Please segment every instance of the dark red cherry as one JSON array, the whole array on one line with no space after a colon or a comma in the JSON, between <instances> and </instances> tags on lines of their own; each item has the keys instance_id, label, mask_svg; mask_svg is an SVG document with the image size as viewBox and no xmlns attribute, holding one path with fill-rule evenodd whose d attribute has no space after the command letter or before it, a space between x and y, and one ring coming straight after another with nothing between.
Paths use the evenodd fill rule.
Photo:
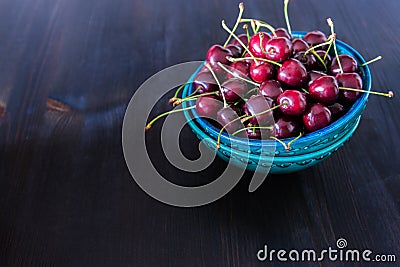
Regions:
<instances>
[{"instance_id":1,"label":"dark red cherry","mask_svg":"<svg viewBox=\"0 0 400 267\"><path fill-rule=\"evenodd\" d=\"M251 37L249 44L249 47L248 47L250 51L253 55L254 57L263 58L265 57L265 54L263 50L267 43L271 38L271 37L268 33L264 32L259 32L257 33Z\"/></svg>"},{"instance_id":2,"label":"dark red cherry","mask_svg":"<svg viewBox=\"0 0 400 267\"><path fill-rule=\"evenodd\" d=\"M283 61L287 59L291 56L292 50L292 45L291 41L287 38L283 37L274 37L269 40L266 44L264 49L266 53L265 56L267 59L279 62Z\"/></svg>"},{"instance_id":3,"label":"dark red cherry","mask_svg":"<svg viewBox=\"0 0 400 267\"><path fill-rule=\"evenodd\" d=\"M329 109L323 105L319 103L315 103L306 111L302 118L303 119L303 123L306 129L311 132L314 131L318 130L330 124L331 120L331 113Z\"/></svg>"},{"instance_id":4,"label":"dark red cherry","mask_svg":"<svg viewBox=\"0 0 400 267\"><path fill-rule=\"evenodd\" d=\"M292 40L292 52L293 54L297 54L297 53L302 51L306 51L309 47L308 43L304 41L305 40L298 38L296 38Z\"/></svg>"},{"instance_id":5,"label":"dark red cherry","mask_svg":"<svg viewBox=\"0 0 400 267\"><path fill-rule=\"evenodd\" d=\"M363 85L361 77L356 73L344 73L342 74L338 74L337 73L336 78L340 87L362 89ZM349 104L354 102L358 99L361 94L361 92L352 91L348 90L340 90L339 95L339 101L342 103Z\"/></svg>"},{"instance_id":6,"label":"dark red cherry","mask_svg":"<svg viewBox=\"0 0 400 267\"><path fill-rule=\"evenodd\" d=\"M263 126L270 126L267 124L273 120L273 112L271 111L261 114L260 113L264 112L272 107L272 101L267 99L263 96L259 95L254 95L249 98L246 102L244 106L244 110L247 115L251 116L255 115L255 117L249 119L248 122L252 124L257 124ZM257 115L255 114L259 114L261 115Z\"/></svg>"},{"instance_id":7,"label":"dark red cherry","mask_svg":"<svg viewBox=\"0 0 400 267\"><path fill-rule=\"evenodd\" d=\"M208 96L202 96L197 98L196 103L196 111L198 115L202 117L211 118L215 120L217 119L217 112L221 109L223 108L223 103L219 100L214 97Z\"/></svg>"},{"instance_id":8,"label":"dark red cherry","mask_svg":"<svg viewBox=\"0 0 400 267\"><path fill-rule=\"evenodd\" d=\"M290 34L288 33L287 29L283 28L277 28L276 30L275 28L275 33L277 37L284 37L290 40L291 38Z\"/></svg>"},{"instance_id":9,"label":"dark red cherry","mask_svg":"<svg viewBox=\"0 0 400 267\"><path fill-rule=\"evenodd\" d=\"M243 101L236 101L238 102L230 103L227 105L231 108L240 116L245 114L242 107L243 107L244 103Z\"/></svg>"},{"instance_id":10,"label":"dark red cherry","mask_svg":"<svg viewBox=\"0 0 400 267\"><path fill-rule=\"evenodd\" d=\"M345 107L341 104L337 102L332 105L328 106L328 110L329 109L331 113L332 121L334 121L338 119L344 115L347 111Z\"/></svg>"},{"instance_id":11,"label":"dark red cherry","mask_svg":"<svg viewBox=\"0 0 400 267\"><path fill-rule=\"evenodd\" d=\"M273 65L267 62L265 62L259 61L258 63L254 62L250 65L250 69L249 74L250 72L250 77L257 83L261 83L274 77L275 69Z\"/></svg>"},{"instance_id":12,"label":"dark red cherry","mask_svg":"<svg viewBox=\"0 0 400 267\"><path fill-rule=\"evenodd\" d=\"M281 139L297 136L298 136L301 130L301 124L298 118L299 117L284 116L280 116L276 121L274 126L275 128L275 137Z\"/></svg>"},{"instance_id":13,"label":"dark red cherry","mask_svg":"<svg viewBox=\"0 0 400 267\"><path fill-rule=\"evenodd\" d=\"M272 99L274 101L276 101L277 97L283 92L283 90L279 81L273 80L269 80L262 83L261 84L259 88L258 93L259 95L263 95L264 97L268 97Z\"/></svg>"},{"instance_id":14,"label":"dark red cherry","mask_svg":"<svg viewBox=\"0 0 400 267\"><path fill-rule=\"evenodd\" d=\"M317 50L315 51L318 55L324 62L328 69L331 64L331 58L329 54L326 55L326 58L325 56L326 53L326 51L322 50ZM327 71L324 66L320 61L320 60L316 58L316 62L314 66L315 71L316 70Z\"/></svg>"},{"instance_id":15,"label":"dark red cherry","mask_svg":"<svg viewBox=\"0 0 400 267\"><path fill-rule=\"evenodd\" d=\"M328 75L326 73L314 70L312 70L308 72L309 80L308 86L309 85L315 80L320 77Z\"/></svg>"},{"instance_id":16,"label":"dark red cherry","mask_svg":"<svg viewBox=\"0 0 400 267\"><path fill-rule=\"evenodd\" d=\"M298 116L302 114L303 114L307 106L307 102L305 94L300 92L301 91L293 90L286 90L278 96L277 100L276 100L278 105L282 105L280 107L281 112L286 115L293 115Z\"/></svg>"},{"instance_id":17,"label":"dark red cherry","mask_svg":"<svg viewBox=\"0 0 400 267\"><path fill-rule=\"evenodd\" d=\"M220 109L217 113L217 121L223 126L225 126L225 130L229 133L232 133L240 129L244 128L244 127L240 120L238 115L233 109L229 107L224 107L226 108ZM240 131L236 136L241 137L246 137L246 133L244 131Z\"/></svg>"},{"instance_id":18,"label":"dark red cherry","mask_svg":"<svg viewBox=\"0 0 400 267\"><path fill-rule=\"evenodd\" d=\"M309 97L316 102L319 102L328 105L334 104L339 96L339 92L337 80L332 76L322 76L313 81L308 87Z\"/></svg>"},{"instance_id":19,"label":"dark red cherry","mask_svg":"<svg viewBox=\"0 0 400 267\"><path fill-rule=\"evenodd\" d=\"M327 41L327 37L326 36L323 32L316 30L308 32L303 38L304 40L305 41L310 45L314 46L322 43Z\"/></svg>"},{"instance_id":20,"label":"dark red cherry","mask_svg":"<svg viewBox=\"0 0 400 267\"><path fill-rule=\"evenodd\" d=\"M233 102L242 98L243 98L247 91L248 90L246 82L243 81L237 78L233 78L226 81L222 84L221 83L222 91L223 93L227 102ZM221 92L219 92L221 98L222 100L222 97Z\"/></svg>"},{"instance_id":21,"label":"dark red cherry","mask_svg":"<svg viewBox=\"0 0 400 267\"><path fill-rule=\"evenodd\" d=\"M231 44L228 44L226 47L226 49L230 50L230 53L231 51L233 57L236 58L240 57L243 51L243 48L240 46L235 45Z\"/></svg>"},{"instance_id":22,"label":"dark red cherry","mask_svg":"<svg viewBox=\"0 0 400 267\"><path fill-rule=\"evenodd\" d=\"M307 70L309 70L313 69L315 64L316 64L316 60L314 56L310 53L305 54L305 53L306 52L302 51L296 54L292 57L298 60L305 66Z\"/></svg>"},{"instance_id":23,"label":"dark red cherry","mask_svg":"<svg viewBox=\"0 0 400 267\"><path fill-rule=\"evenodd\" d=\"M278 70L278 72L277 79L284 84L290 87L298 88L302 86L305 84L308 78L307 70L301 62L295 59L287 59Z\"/></svg>"},{"instance_id":24,"label":"dark red cherry","mask_svg":"<svg viewBox=\"0 0 400 267\"><path fill-rule=\"evenodd\" d=\"M228 73L226 74L226 78L228 79L236 77L249 77L250 64L244 61L239 61L231 63L230 67L230 71L237 76L233 76L232 74Z\"/></svg>"},{"instance_id":25,"label":"dark red cherry","mask_svg":"<svg viewBox=\"0 0 400 267\"><path fill-rule=\"evenodd\" d=\"M356 72L357 70L357 62L354 58L350 56L345 54L342 54L338 56L344 73L349 73ZM330 70L331 74L335 75L341 73L336 57L334 57L331 64Z\"/></svg>"},{"instance_id":26,"label":"dark red cherry","mask_svg":"<svg viewBox=\"0 0 400 267\"><path fill-rule=\"evenodd\" d=\"M248 45L248 41L247 34L241 34L237 36L242 42L246 47ZM240 43L234 38L233 40L232 38L231 44L236 45L240 47L242 47Z\"/></svg>"},{"instance_id":27,"label":"dark red cherry","mask_svg":"<svg viewBox=\"0 0 400 267\"><path fill-rule=\"evenodd\" d=\"M216 91L218 90L218 86L213 76L209 70L208 69L198 73L195 77L193 81L193 87L195 91L200 94L210 92Z\"/></svg>"},{"instance_id":28,"label":"dark red cherry","mask_svg":"<svg viewBox=\"0 0 400 267\"><path fill-rule=\"evenodd\" d=\"M208 61L213 68L219 69L218 65L216 64L219 62L222 64L226 65L230 65L230 61L226 58L228 57L232 57L233 56L230 50L220 45L213 45L208 51L206 56L206 60Z\"/></svg>"}]
</instances>

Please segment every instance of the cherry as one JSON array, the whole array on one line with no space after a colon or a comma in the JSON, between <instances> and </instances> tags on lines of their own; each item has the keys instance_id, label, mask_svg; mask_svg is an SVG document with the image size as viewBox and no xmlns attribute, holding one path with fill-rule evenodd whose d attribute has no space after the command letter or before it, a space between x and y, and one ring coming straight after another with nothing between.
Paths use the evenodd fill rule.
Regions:
<instances>
[{"instance_id":1,"label":"cherry","mask_svg":"<svg viewBox=\"0 0 400 267\"><path fill-rule=\"evenodd\" d=\"M229 73L226 74L226 78L229 79L236 77L249 77L250 64L244 61L238 61L231 63L230 68L230 69L233 73L238 76L235 76Z\"/></svg>"},{"instance_id":2,"label":"cherry","mask_svg":"<svg viewBox=\"0 0 400 267\"><path fill-rule=\"evenodd\" d=\"M350 56L345 54L342 54L338 56L344 73L349 73L358 71L357 70L357 62L354 58ZM331 64L330 70L331 74L335 75L341 73L341 70L336 57L334 57Z\"/></svg>"},{"instance_id":3,"label":"cherry","mask_svg":"<svg viewBox=\"0 0 400 267\"><path fill-rule=\"evenodd\" d=\"M309 80L309 85L315 80L320 77L328 75L326 73L314 70L312 70L308 72Z\"/></svg>"},{"instance_id":4,"label":"cherry","mask_svg":"<svg viewBox=\"0 0 400 267\"><path fill-rule=\"evenodd\" d=\"M233 57L236 58L240 57L243 51L243 48L240 46L232 44L228 44L226 47L226 49L227 49L231 52Z\"/></svg>"},{"instance_id":5,"label":"cherry","mask_svg":"<svg viewBox=\"0 0 400 267\"><path fill-rule=\"evenodd\" d=\"M307 80L308 78L307 71L303 64L299 61L295 59L287 59L278 70L278 74L277 77L279 81L288 86L297 88L302 86Z\"/></svg>"},{"instance_id":6,"label":"cherry","mask_svg":"<svg viewBox=\"0 0 400 267\"><path fill-rule=\"evenodd\" d=\"M238 130L243 128L243 124L241 122L238 118L239 118L237 114L233 109L229 107L227 107L220 109L217 113L217 120L223 127L228 133L232 133ZM246 137L246 134L242 131L237 134L238 137ZM217 146L218 147L219 143Z\"/></svg>"},{"instance_id":7,"label":"cherry","mask_svg":"<svg viewBox=\"0 0 400 267\"><path fill-rule=\"evenodd\" d=\"M275 38L271 38L266 44L265 47L265 51L266 53L264 57L270 60L280 62L285 60L289 58L292 52L292 44L288 38L282 37L273 37Z\"/></svg>"},{"instance_id":8,"label":"cherry","mask_svg":"<svg viewBox=\"0 0 400 267\"><path fill-rule=\"evenodd\" d=\"M257 33L251 37L249 44L248 44L250 52L252 53L254 57L263 58L265 57L264 48L269 40L271 39L271 37L268 33L264 32L259 32Z\"/></svg>"},{"instance_id":9,"label":"cherry","mask_svg":"<svg viewBox=\"0 0 400 267\"><path fill-rule=\"evenodd\" d=\"M230 65L230 61L226 58L229 57L233 57L232 52L228 49L220 45L213 45L208 51L206 56L206 60L210 63L211 66L217 70L219 70L217 63L218 62L225 65Z\"/></svg>"},{"instance_id":10,"label":"cherry","mask_svg":"<svg viewBox=\"0 0 400 267\"><path fill-rule=\"evenodd\" d=\"M280 105L280 109L283 114L290 115L300 116L305 110L307 106L307 102L305 94L300 92L301 91L293 90L285 90L284 92L279 95L276 101Z\"/></svg>"},{"instance_id":11,"label":"cherry","mask_svg":"<svg viewBox=\"0 0 400 267\"><path fill-rule=\"evenodd\" d=\"M332 76L323 76L321 77L320 77L315 80L309 85L308 90L310 98L316 102L320 102L325 104L330 105L335 103L339 95L339 90L337 80Z\"/></svg>"},{"instance_id":12,"label":"cherry","mask_svg":"<svg viewBox=\"0 0 400 267\"><path fill-rule=\"evenodd\" d=\"M307 33L303 38L308 44L314 46L323 43L327 41L327 37L326 36L323 32L316 30L315 30Z\"/></svg>"},{"instance_id":13,"label":"cherry","mask_svg":"<svg viewBox=\"0 0 400 267\"><path fill-rule=\"evenodd\" d=\"M193 85L194 91L198 92L199 94L216 91L218 90L218 86L213 76L208 70L204 70L204 71L199 72L196 76L193 81Z\"/></svg>"},{"instance_id":14,"label":"cherry","mask_svg":"<svg viewBox=\"0 0 400 267\"><path fill-rule=\"evenodd\" d=\"M255 61L252 59L245 59L247 60L242 60L245 62L249 64L249 65L253 62ZM251 58L251 55L247 52L246 52L243 57L244 58Z\"/></svg>"},{"instance_id":15,"label":"cherry","mask_svg":"<svg viewBox=\"0 0 400 267\"><path fill-rule=\"evenodd\" d=\"M314 131L318 130L328 125L331 121L331 113L329 109L323 105L319 103L315 103L306 111L302 118L303 119L303 123L306 129L311 132Z\"/></svg>"},{"instance_id":16,"label":"cherry","mask_svg":"<svg viewBox=\"0 0 400 267\"><path fill-rule=\"evenodd\" d=\"M275 28L275 33L277 37L284 37L290 40L291 38L290 34L288 33L287 29L283 28L277 28L276 30Z\"/></svg>"},{"instance_id":17,"label":"cherry","mask_svg":"<svg viewBox=\"0 0 400 267\"><path fill-rule=\"evenodd\" d=\"M251 63L249 74L250 72L250 77L257 83L261 83L274 77L275 70L273 65L267 62L262 61L257 63L255 62Z\"/></svg>"},{"instance_id":18,"label":"cherry","mask_svg":"<svg viewBox=\"0 0 400 267\"><path fill-rule=\"evenodd\" d=\"M247 34L241 34L237 36L242 42L246 47L248 44L248 39ZM241 47L240 43L235 39L232 39L231 44Z\"/></svg>"},{"instance_id":19,"label":"cherry","mask_svg":"<svg viewBox=\"0 0 400 267\"><path fill-rule=\"evenodd\" d=\"M315 64L316 64L316 60L314 56L310 53L305 54L305 53L306 52L302 51L296 54L292 57L298 60L305 66L307 70L309 70L313 69Z\"/></svg>"},{"instance_id":20,"label":"cherry","mask_svg":"<svg viewBox=\"0 0 400 267\"><path fill-rule=\"evenodd\" d=\"M273 114L272 110L268 112L264 113L261 112L268 110L272 107L272 100L268 101L264 96L260 95L254 95L249 98L246 102L244 106L244 110L247 115L251 116L256 115L253 117L248 120L251 124L257 124L263 126L267 126L268 122L272 120L273 118Z\"/></svg>"},{"instance_id":21,"label":"cherry","mask_svg":"<svg viewBox=\"0 0 400 267\"><path fill-rule=\"evenodd\" d=\"M285 116L280 116L276 121L274 125L275 131L275 137L281 139L292 137L299 135L299 134L301 130L301 124L298 118L297 117Z\"/></svg>"},{"instance_id":22,"label":"cherry","mask_svg":"<svg viewBox=\"0 0 400 267\"><path fill-rule=\"evenodd\" d=\"M273 80L269 80L264 82L260 85L258 92L259 95L264 95L262 96L270 98L274 101L276 101L277 97L283 92L283 90L279 81Z\"/></svg>"},{"instance_id":23,"label":"cherry","mask_svg":"<svg viewBox=\"0 0 400 267\"><path fill-rule=\"evenodd\" d=\"M296 38L292 40L292 50L293 54L297 54L298 52L305 51L308 49L309 49L309 47L308 43L304 41L305 40L298 38Z\"/></svg>"},{"instance_id":24,"label":"cherry","mask_svg":"<svg viewBox=\"0 0 400 267\"><path fill-rule=\"evenodd\" d=\"M199 116L209 118L217 119L217 113L219 110L223 108L223 103L220 101L211 96L202 96L197 98L196 103L196 112L197 112Z\"/></svg>"},{"instance_id":25,"label":"cherry","mask_svg":"<svg viewBox=\"0 0 400 267\"><path fill-rule=\"evenodd\" d=\"M356 73L340 73L336 75L336 78L340 87L353 88L358 89L362 89L362 80L360 76ZM340 90L339 97L339 101L343 103L347 104L355 102L355 100L357 100L361 94L361 92L356 91L344 90Z\"/></svg>"},{"instance_id":26,"label":"cherry","mask_svg":"<svg viewBox=\"0 0 400 267\"><path fill-rule=\"evenodd\" d=\"M326 66L329 67L327 66L331 65L331 58L329 54L326 54L326 51L322 50L316 50L315 52L317 53L320 58L324 61L325 65L325 66L320 62L320 60L316 60L316 63L314 65L314 69L317 70L326 71L328 70L324 67Z\"/></svg>"},{"instance_id":27,"label":"cherry","mask_svg":"<svg viewBox=\"0 0 400 267\"><path fill-rule=\"evenodd\" d=\"M248 89L247 86L246 82L243 81L237 78L233 78L226 81L222 84L221 85L222 91L227 102L233 102L240 99L241 98L245 95ZM219 92L220 97L222 98L221 92Z\"/></svg>"},{"instance_id":28,"label":"cherry","mask_svg":"<svg viewBox=\"0 0 400 267\"><path fill-rule=\"evenodd\" d=\"M338 119L343 116L346 112L347 111L345 107L341 104L337 102L332 105L328 106L329 111L330 110L332 118L332 121L334 121Z\"/></svg>"}]
</instances>

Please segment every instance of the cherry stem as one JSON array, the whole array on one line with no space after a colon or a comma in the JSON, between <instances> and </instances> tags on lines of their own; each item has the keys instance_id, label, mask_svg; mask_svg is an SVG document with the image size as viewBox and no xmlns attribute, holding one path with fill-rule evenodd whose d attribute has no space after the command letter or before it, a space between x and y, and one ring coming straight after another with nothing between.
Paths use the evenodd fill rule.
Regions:
<instances>
[{"instance_id":1,"label":"cherry stem","mask_svg":"<svg viewBox=\"0 0 400 267\"><path fill-rule=\"evenodd\" d=\"M258 31L256 27L255 21L253 20L250 21L250 22L253 32L253 34L256 34Z\"/></svg>"},{"instance_id":2,"label":"cherry stem","mask_svg":"<svg viewBox=\"0 0 400 267\"><path fill-rule=\"evenodd\" d=\"M238 130L231 134L232 135L234 136L235 135L243 131L245 131L249 129L255 130L258 129L268 129L270 130L274 128L271 126L248 126L250 127L243 128Z\"/></svg>"},{"instance_id":3,"label":"cherry stem","mask_svg":"<svg viewBox=\"0 0 400 267\"><path fill-rule=\"evenodd\" d=\"M232 35L238 42L249 54L255 61L256 63L257 61L254 56L244 43L229 29L226 24L224 20L223 19L221 23L223 28L223 29L227 31L228 33L232 34Z\"/></svg>"},{"instance_id":4,"label":"cherry stem","mask_svg":"<svg viewBox=\"0 0 400 267\"><path fill-rule=\"evenodd\" d=\"M310 47L309 49L304 52L304 56L308 53L316 50L314 49L317 48L322 47L328 44L331 44L332 43L334 39L330 37L329 36L328 40L322 43L315 46Z\"/></svg>"},{"instance_id":5,"label":"cherry stem","mask_svg":"<svg viewBox=\"0 0 400 267\"><path fill-rule=\"evenodd\" d=\"M275 109L279 108L280 106L287 105L286 103L282 103L282 104L274 106L274 107L268 109L256 114L249 116L246 115L248 114L241 115L243 116L238 117L224 125L220 130L217 140L217 149L219 149L220 145L220 138L224 129L229 125L239 120L243 123L250 119L255 117L272 111Z\"/></svg>"},{"instance_id":6,"label":"cherry stem","mask_svg":"<svg viewBox=\"0 0 400 267\"><path fill-rule=\"evenodd\" d=\"M207 62L206 61L205 66L208 68L212 75L218 85L219 89L223 99L224 107L228 106L227 105L227 104L224 93L223 92L221 85L216 75L215 76L215 72L212 69L209 63Z\"/></svg>"},{"instance_id":7,"label":"cherry stem","mask_svg":"<svg viewBox=\"0 0 400 267\"><path fill-rule=\"evenodd\" d=\"M361 66L365 66L377 61L383 58L381 57L383 56L377 56L377 57L362 64Z\"/></svg>"},{"instance_id":8,"label":"cherry stem","mask_svg":"<svg viewBox=\"0 0 400 267\"><path fill-rule=\"evenodd\" d=\"M331 18L329 18L328 17L327 22L330 27L332 36L334 36L333 46L334 48L335 54L338 64L339 68L342 74L343 73L344 73L339 57L339 55L337 51L336 40L336 35L334 29L334 24Z\"/></svg>"},{"instance_id":9,"label":"cherry stem","mask_svg":"<svg viewBox=\"0 0 400 267\"><path fill-rule=\"evenodd\" d=\"M243 29L245 29L247 37L247 40L249 44L251 38L250 35L248 27L248 24L244 24L243 27Z\"/></svg>"},{"instance_id":10,"label":"cherry stem","mask_svg":"<svg viewBox=\"0 0 400 267\"><path fill-rule=\"evenodd\" d=\"M323 66L325 70L326 71L327 71L327 67L324 61L318 54L319 53L317 53L313 50L310 52L320 61Z\"/></svg>"},{"instance_id":11,"label":"cherry stem","mask_svg":"<svg viewBox=\"0 0 400 267\"><path fill-rule=\"evenodd\" d=\"M352 88L343 87L339 87L340 90L344 90L360 92L368 93L377 95L384 96L389 98L393 98L394 96L394 95L393 91L388 91L387 93L371 91L367 91L362 89Z\"/></svg>"},{"instance_id":12,"label":"cherry stem","mask_svg":"<svg viewBox=\"0 0 400 267\"><path fill-rule=\"evenodd\" d=\"M306 89L302 88L301 89L304 93L309 94L309 93Z\"/></svg>"},{"instance_id":13,"label":"cherry stem","mask_svg":"<svg viewBox=\"0 0 400 267\"><path fill-rule=\"evenodd\" d=\"M232 34L231 32L230 34L226 41L224 45L224 49L228 44L229 42L232 37L232 35L236 30L239 24L243 14L244 10L244 4L242 1L239 5L239 13L235 24L232 30Z\"/></svg>"},{"instance_id":14,"label":"cherry stem","mask_svg":"<svg viewBox=\"0 0 400 267\"><path fill-rule=\"evenodd\" d=\"M256 91L260 89L257 87L256 87L252 89L247 92L246 95L249 95L247 94L254 92L252 91Z\"/></svg>"},{"instance_id":15,"label":"cherry stem","mask_svg":"<svg viewBox=\"0 0 400 267\"><path fill-rule=\"evenodd\" d=\"M324 55L323 60L327 60L326 59L333 44L333 42L330 42L330 43ZM335 34L333 37L331 34L331 38L334 40L336 38Z\"/></svg>"},{"instance_id":16,"label":"cherry stem","mask_svg":"<svg viewBox=\"0 0 400 267\"><path fill-rule=\"evenodd\" d=\"M254 85L258 87L261 85L245 78L241 77L238 75L229 70L219 62L217 63L219 67L220 67L225 71L230 74L234 77L235 77L246 82Z\"/></svg>"},{"instance_id":17,"label":"cherry stem","mask_svg":"<svg viewBox=\"0 0 400 267\"><path fill-rule=\"evenodd\" d=\"M296 141L302 136L302 132L300 132L300 133L297 137L293 139L289 142L287 144L278 138L274 137L271 136L270 138L277 141L284 146L285 150L289 151L291 149L291 145Z\"/></svg>"},{"instance_id":18,"label":"cherry stem","mask_svg":"<svg viewBox=\"0 0 400 267\"><path fill-rule=\"evenodd\" d=\"M284 15L288 31L290 35L291 37L292 35L291 29L288 13L288 8L289 0L284 0Z\"/></svg>"},{"instance_id":19,"label":"cherry stem","mask_svg":"<svg viewBox=\"0 0 400 267\"><path fill-rule=\"evenodd\" d=\"M277 66L281 67L283 65L279 63L278 62L262 58L256 58L248 57L240 58L236 58L228 57L227 59L232 62L242 61L249 60L253 60L258 64L256 61L257 60L266 62L277 65Z\"/></svg>"},{"instance_id":20,"label":"cherry stem","mask_svg":"<svg viewBox=\"0 0 400 267\"><path fill-rule=\"evenodd\" d=\"M202 96L216 95L219 93L215 91L213 92L209 92L197 95L192 95L192 94L182 99L177 99L173 102L173 106L176 106L182 103L183 102L187 101L194 100Z\"/></svg>"},{"instance_id":21,"label":"cherry stem","mask_svg":"<svg viewBox=\"0 0 400 267\"><path fill-rule=\"evenodd\" d=\"M275 32L275 28L269 24L263 21L254 19L241 19L241 22L246 22L255 23L256 26L257 24L258 30L260 27L264 27L271 31L271 32L275 37L277 36ZM254 32L257 33L257 31Z\"/></svg>"},{"instance_id":22,"label":"cherry stem","mask_svg":"<svg viewBox=\"0 0 400 267\"><path fill-rule=\"evenodd\" d=\"M189 107L180 109L175 109L161 114L156 117L146 125L145 130L148 131L155 122L159 119L170 114L179 112L192 109L196 107L197 106L193 106Z\"/></svg>"},{"instance_id":23,"label":"cherry stem","mask_svg":"<svg viewBox=\"0 0 400 267\"><path fill-rule=\"evenodd\" d=\"M188 82L186 83L181 85L176 91L174 95L170 100L169 98L169 103L171 103L178 99L178 95L181 90L188 84L192 83L193 82ZM193 93L194 94L197 90Z\"/></svg>"}]
</instances>

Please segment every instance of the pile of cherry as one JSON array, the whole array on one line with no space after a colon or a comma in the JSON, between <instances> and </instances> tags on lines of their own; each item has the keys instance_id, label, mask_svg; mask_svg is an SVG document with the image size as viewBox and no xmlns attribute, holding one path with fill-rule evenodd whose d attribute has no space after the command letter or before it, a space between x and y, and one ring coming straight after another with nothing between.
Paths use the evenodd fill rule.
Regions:
<instances>
[{"instance_id":1,"label":"pile of cherry","mask_svg":"<svg viewBox=\"0 0 400 267\"><path fill-rule=\"evenodd\" d=\"M285 16L288 28L274 28L267 23L258 20L241 18L244 7L242 3L239 5L240 13L234 28L230 30L223 21L222 26L229 34L228 40L222 45L213 45L208 50L205 64L193 80L193 93L185 98L178 98L177 94L169 101L176 105L189 100L196 100L196 104L186 109L195 108L198 115L209 118L215 118L220 127L220 134L225 130L234 135L260 140L262 131L266 128L276 140L297 136L318 130L330 124L345 114L354 102L365 92L357 61L349 55L337 53L336 40L332 21L327 19L332 33L328 36L319 30L310 31L301 38L293 38L287 14L287 5L289 1L285 1ZM250 23L253 31L250 35L248 24L243 25L247 34L235 35L238 23ZM387 93L369 92L389 97L393 97L393 91ZM270 120L272 115L274 124L264 128L263 123ZM363 64L363 66L379 59L379 57ZM264 31L259 29L268 28Z\"/></svg>"}]
</instances>

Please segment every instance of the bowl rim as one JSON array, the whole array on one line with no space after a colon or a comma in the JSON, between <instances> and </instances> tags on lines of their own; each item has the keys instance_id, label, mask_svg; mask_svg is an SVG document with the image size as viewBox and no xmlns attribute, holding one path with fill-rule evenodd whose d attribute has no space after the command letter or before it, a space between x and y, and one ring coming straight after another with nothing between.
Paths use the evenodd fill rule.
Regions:
<instances>
[{"instance_id":1,"label":"bowl rim","mask_svg":"<svg viewBox=\"0 0 400 267\"><path fill-rule=\"evenodd\" d=\"M299 146L303 143L309 142L318 138L321 136L325 136L346 125L358 112L364 108L364 104L368 102L369 93L362 93L362 94L351 107L346 114L327 126L318 130L307 134L299 138L294 145ZM339 49L343 49L345 52L350 52L355 58L359 64L359 67L363 69L365 80L362 88L367 91L371 90L372 79L370 70L368 65L362 66L360 64L366 62L362 55L355 49L343 41L336 40L336 43ZM249 139L232 136L224 132L221 134L221 141L230 142L234 141L235 144L239 144L254 146L258 146L273 145L273 143L278 144L278 142L274 140L267 140ZM219 133L219 129L212 125L206 120L198 115L194 108L189 111L185 110L185 116L190 112L191 112L195 120L199 123L202 128L207 129L215 134ZM183 90L183 98L187 95L189 90L192 86L191 82L203 66L203 63L192 75L189 79ZM291 35L295 38L301 38L307 33L303 31L293 31ZM281 141L288 142L294 138L285 138ZM187 102L183 102L182 104L183 108L187 107ZM192 103L195 101L187 101Z\"/></svg>"}]
</instances>

